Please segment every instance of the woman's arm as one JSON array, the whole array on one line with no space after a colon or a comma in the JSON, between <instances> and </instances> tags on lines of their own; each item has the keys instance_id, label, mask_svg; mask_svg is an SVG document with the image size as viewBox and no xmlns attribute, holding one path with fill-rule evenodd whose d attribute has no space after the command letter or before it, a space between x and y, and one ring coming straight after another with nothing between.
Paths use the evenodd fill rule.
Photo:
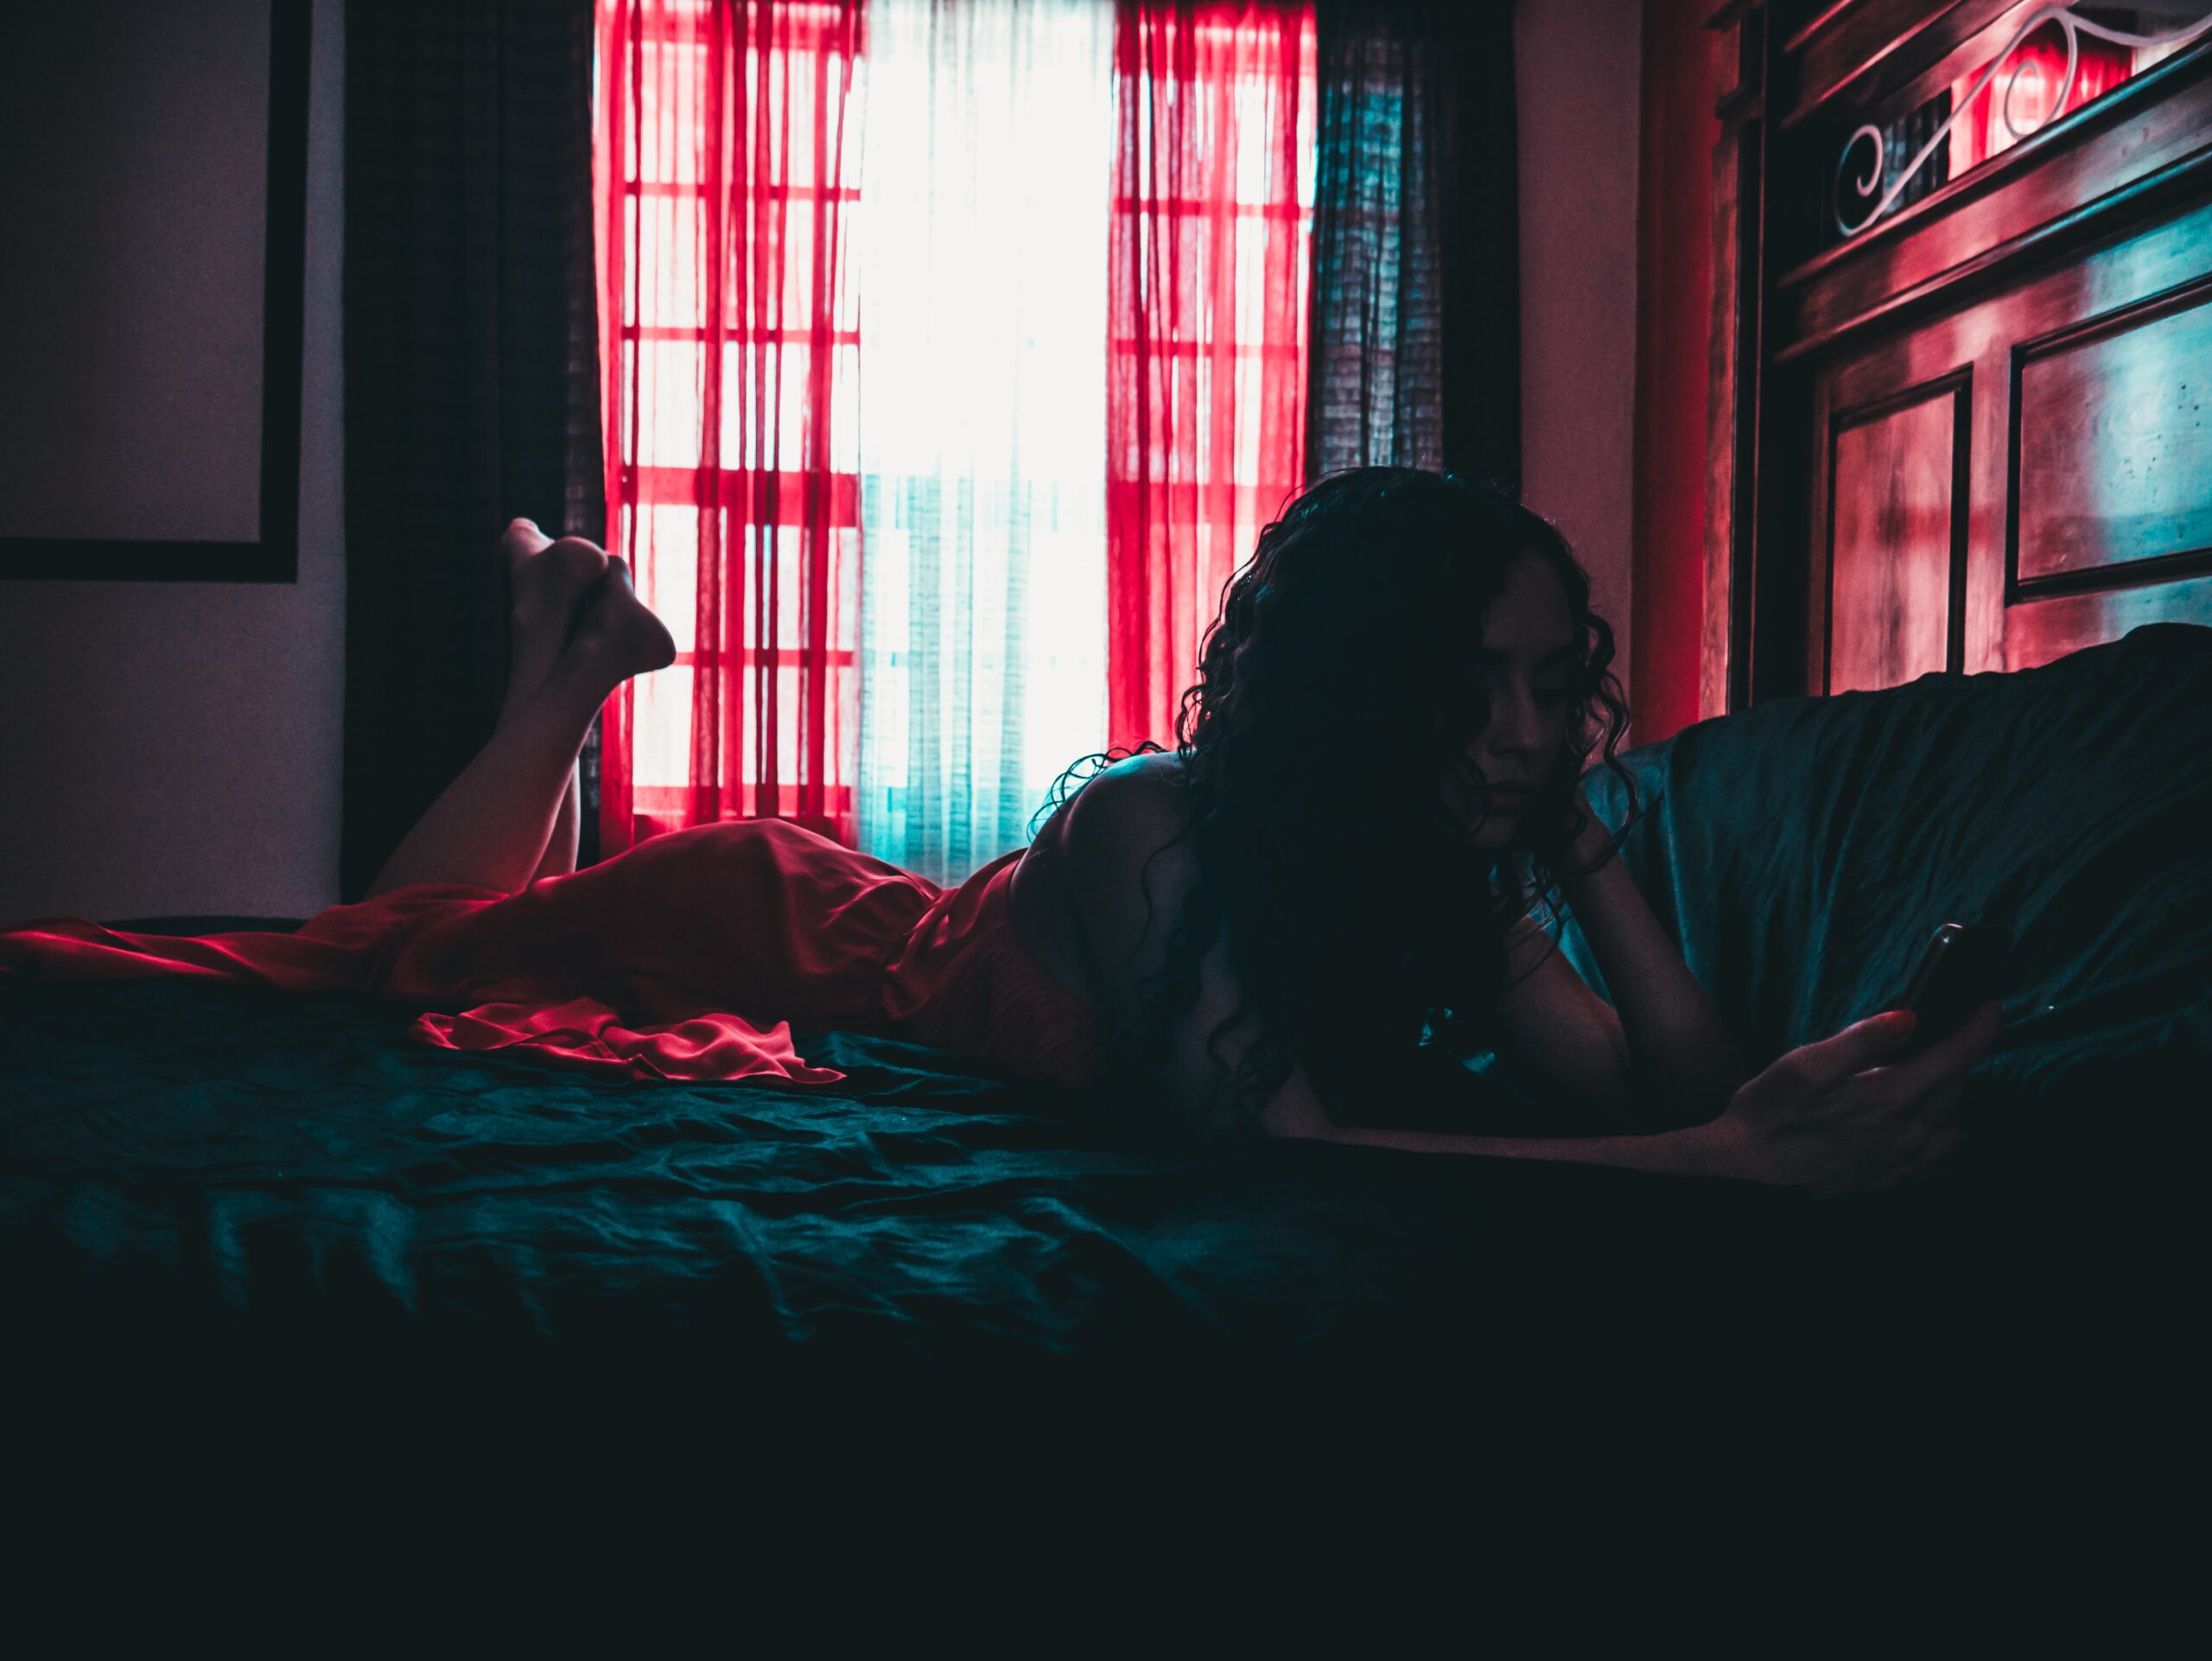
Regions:
<instances>
[{"instance_id":1,"label":"woman's arm","mask_svg":"<svg viewBox=\"0 0 2212 1661\"><path fill-rule=\"evenodd\" d=\"M1683 1117L1703 1121L1719 1115L1750 1074L1720 1018L1616 854L1606 853L1610 833L1579 789L1575 802L1588 821L1573 843L1555 862L1564 897L1580 923L1614 1002L1612 1012L1619 1036L1614 1054L1626 1096L1659 1096L1679 1108ZM1598 1030L1603 1022L1592 1008L1580 1006L1571 1034L1586 1054L1592 1041L1580 1028ZM1522 1009L1516 1026L1529 1028L1567 1002L1556 996L1547 1000L1551 1010ZM1546 968L1580 983L1554 952ZM1523 1034L1535 1050L1547 1047L1546 1034L1532 1029ZM1586 1005L1604 1009L1603 1001L1584 989Z\"/></svg>"},{"instance_id":2,"label":"woman's arm","mask_svg":"<svg viewBox=\"0 0 2212 1661\"><path fill-rule=\"evenodd\" d=\"M1694 1130L1586 1137L1523 1137L1432 1132L1338 1125L1302 1065L1296 1066L1262 1113L1261 1123L1267 1134L1426 1153L1441 1153L1604 1165L1665 1174L1720 1174L1713 1151Z\"/></svg>"},{"instance_id":3,"label":"woman's arm","mask_svg":"<svg viewBox=\"0 0 2212 1661\"><path fill-rule=\"evenodd\" d=\"M1825 1194L1891 1187L1919 1175L1949 1155L1961 1137L1958 1113L1967 1072L1992 1047L1998 1028L1999 1007L1992 1001L1957 1032L1904 1060L1897 1059L1913 1031L1913 1016L1895 1011L1860 1021L1830 1038L1792 1050L1735 1091L1712 1121L1662 1133L1582 1138L1522 1138L1366 1129L1337 1126L1301 1067L1268 1104L1262 1122L1270 1134L1419 1152L1573 1161L1668 1174L1717 1177L1803 1187Z\"/></svg>"},{"instance_id":4,"label":"woman's arm","mask_svg":"<svg viewBox=\"0 0 2212 1661\"><path fill-rule=\"evenodd\" d=\"M1517 1058L1524 1061L1554 1089L1562 1091L1589 1109L1588 1123L1626 1130L1633 1124L1629 1057L1618 1015L1583 981L1534 914L1518 919L1505 936L1507 986L1493 1009L1493 1018Z\"/></svg>"}]
</instances>

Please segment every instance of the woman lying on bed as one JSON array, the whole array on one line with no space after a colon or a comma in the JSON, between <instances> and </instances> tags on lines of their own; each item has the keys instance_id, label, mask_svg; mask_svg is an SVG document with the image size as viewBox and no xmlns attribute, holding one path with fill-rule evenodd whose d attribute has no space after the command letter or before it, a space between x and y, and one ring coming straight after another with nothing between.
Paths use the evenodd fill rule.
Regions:
<instances>
[{"instance_id":1,"label":"woman lying on bed","mask_svg":"<svg viewBox=\"0 0 2212 1661\"><path fill-rule=\"evenodd\" d=\"M0 933L0 980L190 974L299 990L348 990L461 1014L421 1017L416 1038L636 1078L743 1079L808 1089L842 1079L791 1051L790 1026L876 1032L969 1054L1020 1080L1090 1087L1116 1112L1158 1106L1202 1135L1314 1138L1413 1150L1569 1161L1838 1190L1892 1185L1923 1172L1955 1145L1964 1075L1993 1043L1998 1006L1910 1058L1910 1015L1891 1012L1789 1053L1751 1079L1711 1005L1637 889L1577 782L1594 751L1611 767L1625 724L1607 625L1590 612L1586 579L1551 525L1491 489L1437 474L1378 468L1324 480L1289 506L1228 588L1169 752L1152 744L1092 773L1033 837L951 891L778 818L712 822L654 837L577 873L575 758L594 716L623 680L669 665L674 642L603 550L516 521L503 540L512 581L509 697L493 738L401 842L361 902L330 908L292 934L134 935L66 918ZM1405 1058L1510 1051L1583 1135L1527 1137L1406 1127ZM1618 1007L1590 991L1537 917L1571 905Z\"/></svg>"},{"instance_id":2,"label":"woman lying on bed","mask_svg":"<svg viewBox=\"0 0 2212 1661\"><path fill-rule=\"evenodd\" d=\"M1839 1190L1891 1186L1923 1172L1955 1146L1964 1076L1993 1044L1999 1006L1988 1002L1961 1031L1907 1059L1912 1015L1890 1011L1794 1051L1751 1079L1710 1002L1636 887L1577 783L1595 749L1611 767L1628 716L1611 675L1612 633L1589 608L1587 579L1552 525L1491 489L1433 474L1375 468L1322 480L1262 532L1255 558L1233 578L1182 710L1177 750L1145 749L1091 777L1031 848L1058 868L1104 1014L1170 1101L1205 1126L1415 1150L1562 1160ZM1505 1043L1547 1085L1618 1133L1547 1139L1446 1133L1356 1123L1363 1059L1417 1042L1424 1022L1461 1053ZM1618 1009L1586 986L1537 918L1563 900L1580 921ZM1693 1128L1635 1135L1652 1121Z\"/></svg>"},{"instance_id":3,"label":"woman lying on bed","mask_svg":"<svg viewBox=\"0 0 2212 1661\"><path fill-rule=\"evenodd\" d=\"M1266 1133L1419 1150L1566 1160L1835 1189L1891 1185L1923 1171L1954 1147L1964 1075L1994 1041L1996 1003L1955 1035L1905 1060L1911 1016L1884 1014L1788 1054L1751 1079L1715 1012L1628 875L1576 782L1596 749L1611 763L1625 726L1609 626L1589 610L1587 579L1552 525L1490 488L1433 474L1376 468L1324 480L1292 504L1229 586L1169 752L1150 746L1092 774L1044 824L1013 876L1012 925L1031 952L1094 1009L1119 1078L1210 1134ZM1619 1132L1552 1139L1469 1136L1351 1123L1372 1108L1352 1098L1367 1059L1417 1044L1425 1021L1469 1051L1503 1039L1543 1082ZM1579 919L1619 1007L1598 998L1560 955L1534 907L1563 899ZM1300 1051L1337 1062L1335 1103ZM1635 1135L1656 1109L1687 1130Z\"/></svg>"}]
</instances>

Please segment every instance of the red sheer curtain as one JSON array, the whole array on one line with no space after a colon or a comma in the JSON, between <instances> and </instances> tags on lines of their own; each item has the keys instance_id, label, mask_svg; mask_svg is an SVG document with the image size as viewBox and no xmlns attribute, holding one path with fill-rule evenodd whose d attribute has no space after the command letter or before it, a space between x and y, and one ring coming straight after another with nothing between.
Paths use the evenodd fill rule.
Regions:
<instances>
[{"instance_id":1,"label":"red sheer curtain","mask_svg":"<svg viewBox=\"0 0 2212 1661\"><path fill-rule=\"evenodd\" d=\"M1148 738L1172 745L1179 695L1196 679L1202 636L1235 570L1249 557L1257 533L1302 478L1306 285L1311 215L1316 37L1312 4L1123 3L1117 8L1116 51L1117 150L1110 245L1108 505L1109 746L1120 748Z\"/></svg>"},{"instance_id":2,"label":"red sheer curtain","mask_svg":"<svg viewBox=\"0 0 2212 1661\"><path fill-rule=\"evenodd\" d=\"M726 818L776 816L855 846L860 525L855 432L858 323L845 258L860 171L855 75L862 43L861 0L600 0L599 136L594 159L610 550L628 559L639 592L677 635L676 665L626 684L601 711L601 843L608 856L664 831Z\"/></svg>"},{"instance_id":3,"label":"red sheer curtain","mask_svg":"<svg viewBox=\"0 0 2212 1661\"><path fill-rule=\"evenodd\" d=\"M2066 78L2067 57L2063 35L2055 25L2020 46L1951 132L1949 177L1958 177L2066 113L2095 99L2131 77L2133 67L2133 49L2084 35L2079 38L2078 61L2064 111L2054 111L2052 106ZM1954 109L1962 102L1986 64L1953 86ZM2005 121L2009 89L2011 127Z\"/></svg>"}]
</instances>

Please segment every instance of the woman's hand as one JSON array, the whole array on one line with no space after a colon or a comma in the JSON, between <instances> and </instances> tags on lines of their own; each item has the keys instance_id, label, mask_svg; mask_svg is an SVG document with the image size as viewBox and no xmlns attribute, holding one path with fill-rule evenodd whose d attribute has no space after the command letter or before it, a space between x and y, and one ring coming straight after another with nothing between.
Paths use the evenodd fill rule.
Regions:
<instances>
[{"instance_id":1,"label":"woman's hand","mask_svg":"<svg viewBox=\"0 0 2212 1661\"><path fill-rule=\"evenodd\" d=\"M1575 784L1567 809L1555 816L1548 815L1529 826L1529 835L1524 845L1549 868L1564 877L1587 872L1606 854L1613 831L1592 809L1582 785ZM1578 814L1583 824L1571 838L1563 836L1567 821Z\"/></svg>"},{"instance_id":2,"label":"woman's hand","mask_svg":"<svg viewBox=\"0 0 2212 1661\"><path fill-rule=\"evenodd\" d=\"M1999 1028L1999 1005L1986 1002L1960 1030L1909 1059L1897 1060L1911 1035L1913 1017L1899 1010L1866 1019L1826 1040L1790 1051L1737 1091L1719 1118L1685 1134L1694 1141L1700 1173L1813 1189L1821 1194L1886 1188L1920 1174L1954 1149L1961 1135L1957 1115L1966 1074L1991 1048Z\"/></svg>"}]
</instances>

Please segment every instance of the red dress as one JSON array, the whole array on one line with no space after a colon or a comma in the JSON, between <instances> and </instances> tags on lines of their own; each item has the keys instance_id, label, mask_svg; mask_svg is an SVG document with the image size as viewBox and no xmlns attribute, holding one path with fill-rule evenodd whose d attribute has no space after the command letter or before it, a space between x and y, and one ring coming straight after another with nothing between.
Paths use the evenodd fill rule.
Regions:
<instances>
[{"instance_id":1,"label":"red dress","mask_svg":"<svg viewBox=\"0 0 2212 1661\"><path fill-rule=\"evenodd\" d=\"M791 1026L835 1028L950 1049L1020 1081L1080 1089L1098 1082L1099 1061L1091 1009L1023 951L1009 924L1010 880L1023 850L1002 855L952 890L778 819L718 822L658 837L582 872L543 879L513 895L465 884L416 884L322 912L294 933L245 932L191 937L124 933L78 919L36 919L0 933L0 982L188 976L302 990L351 991L425 1009L410 1035L448 1049L520 1049L557 1065L615 1076L834 1085L843 1074L809 1065L791 1047Z\"/></svg>"}]
</instances>

